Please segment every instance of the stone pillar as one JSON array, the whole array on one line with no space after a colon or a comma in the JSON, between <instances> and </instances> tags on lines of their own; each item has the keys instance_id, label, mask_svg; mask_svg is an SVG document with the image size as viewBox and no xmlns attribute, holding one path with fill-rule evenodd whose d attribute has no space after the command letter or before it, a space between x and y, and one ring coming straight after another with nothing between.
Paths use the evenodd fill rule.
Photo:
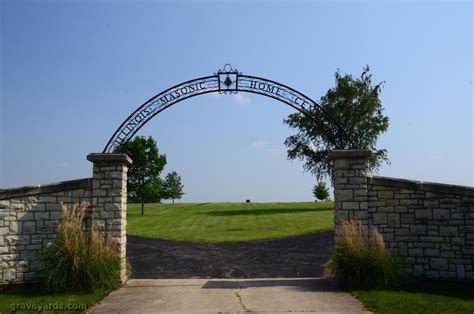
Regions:
<instances>
[{"instance_id":1,"label":"stone pillar","mask_svg":"<svg viewBox=\"0 0 474 314\"><path fill-rule=\"evenodd\" d=\"M121 272L120 276L122 283L127 280L126 273L126 220L127 198L127 173L128 167L132 164L132 160L126 154L113 154L91 153L86 158L93 163L92 194L92 206L95 220L103 227L105 231L110 231L118 243L121 259Z\"/></svg>"},{"instance_id":2,"label":"stone pillar","mask_svg":"<svg viewBox=\"0 0 474 314\"><path fill-rule=\"evenodd\" d=\"M368 220L368 204L367 181L366 172L367 174L367 160L371 153L369 150L334 150L329 154L329 159L333 161L333 175L334 197L335 223L337 230L343 220L355 220L359 221L363 224L367 224Z\"/></svg>"}]
</instances>

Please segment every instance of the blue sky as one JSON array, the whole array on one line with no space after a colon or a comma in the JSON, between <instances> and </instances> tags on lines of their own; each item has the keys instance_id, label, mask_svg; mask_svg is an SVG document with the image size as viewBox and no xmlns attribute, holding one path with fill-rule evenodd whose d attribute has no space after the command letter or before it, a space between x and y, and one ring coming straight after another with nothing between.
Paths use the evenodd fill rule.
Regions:
<instances>
[{"instance_id":1,"label":"blue sky","mask_svg":"<svg viewBox=\"0 0 474 314\"><path fill-rule=\"evenodd\" d=\"M380 175L473 186L473 97L472 74L473 37L472 2L408 1L389 2L253 1L105 1L1 1L1 159L0 188L46 183L91 176L91 164L85 159L88 153L101 151L116 128L129 114L150 97L180 82L212 74L228 62L245 74L260 76L286 84L317 100L334 84L333 76L336 69L358 76L366 64L370 65L374 82L387 81L380 97L391 123L388 132L380 137L379 146L388 149L392 165L381 168ZM181 201L241 201L247 198L257 201L310 201L315 178L304 172L300 162L287 160L283 140L294 132L281 122L293 109L272 99L243 93L238 95L204 95L177 104L151 120L138 134L156 137L160 151L168 156L168 164L164 173L175 170L182 175L186 194Z\"/></svg>"}]
</instances>

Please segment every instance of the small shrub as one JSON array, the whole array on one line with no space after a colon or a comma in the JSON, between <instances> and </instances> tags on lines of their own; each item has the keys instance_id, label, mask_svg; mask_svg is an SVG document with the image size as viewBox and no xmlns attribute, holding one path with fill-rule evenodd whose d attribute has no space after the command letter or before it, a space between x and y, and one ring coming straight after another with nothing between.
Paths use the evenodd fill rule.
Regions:
<instances>
[{"instance_id":1,"label":"small shrub","mask_svg":"<svg viewBox=\"0 0 474 314\"><path fill-rule=\"evenodd\" d=\"M356 289L387 288L396 287L399 282L401 263L397 258L392 257L385 247L383 238L377 230L362 225L358 222L349 221L345 221L337 233L336 241L333 255L326 266L326 270L329 275L333 276L340 285L349 289Z\"/></svg>"},{"instance_id":2,"label":"small shrub","mask_svg":"<svg viewBox=\"0 0 474 314\"><path fill-rule=\"evenodd\" d=\"M105 234L101 232L99 226L93 221L89 230L84 227L84 215L88 203L83 203L70 206L62 204L62 218L58 228L58 235L54 243L48 247L46 255L46 284L49 291L79 291L110 290L118 287L120 276L120 257L117 248L117 243L109 233Z\"/></svg>"}]
</instances>

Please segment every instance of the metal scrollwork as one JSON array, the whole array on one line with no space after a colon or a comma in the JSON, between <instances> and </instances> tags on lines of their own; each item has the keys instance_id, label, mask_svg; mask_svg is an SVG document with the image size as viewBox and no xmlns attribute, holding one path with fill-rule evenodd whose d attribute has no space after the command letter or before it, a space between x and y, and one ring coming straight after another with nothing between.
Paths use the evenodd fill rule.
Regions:
<instances>
[{"instance_id":1,"label":"metal scrollwork","mask_svg":"<svg viewBox=\"0 0 474 314\"><path fill-rule=\"evenodd\" d=\"M327 130L327 134L335 140L333 130L335 130L347 138L351 144L352 142L343 127L336 123L334 119L318 104L310 98L292 88L280 83L259 77L244 75L229 64L225 64L223 68L218 70L213 76L202 77L176 85L160 93L151 98L133 112L119 127L112 136L104 149L103 153L109 153L113 152L121 145L126 143L137 133L139 129L151 119L162 111L179 102L188 98L208 93L231 94L235 94L239 92L247 92L266 96L280 101L311 117L317 124ZM316 117L306 109L311 106L315 106L321 109L322 116Z\"/></svg>"},{"instance_id":2,"label":"metal scrollwork","mask_svg":"<svg viewBox=\"0 0 474 314\"><path fill-rule=\"evenodd\" d=\"M217 92L220 94L236 94L238 91L238 78L242 73L235 69L229 64L225 64L223 68L218 70L215 74L218 78L219 91Z\"/></svg>"}]
</instances>

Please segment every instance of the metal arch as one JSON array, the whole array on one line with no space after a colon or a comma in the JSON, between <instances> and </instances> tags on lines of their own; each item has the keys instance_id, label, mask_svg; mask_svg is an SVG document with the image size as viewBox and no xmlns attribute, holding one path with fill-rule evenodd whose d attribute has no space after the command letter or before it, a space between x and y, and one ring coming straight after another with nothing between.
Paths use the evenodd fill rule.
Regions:
<instances>
[{"instance_id":1,"label":"metal arch","mask_svg":"<svg viewBox=\"0 0 474 314\"><path fill-rule=\"evenodd\" d=\"M243 75L237 70L226 64L223 70L219 70L211 76L207 76L187 81L172 87L154 96L148 100L138 108L129 116L123 122L117 129L104 148L103 153L110 153L117 147L128 142L138 131L142 127L151 119L162 111L179 102L192 97L208 93L218 93L223 94L243 92L247 92L266 96L280 101L288 105L309 117L319 126L326 130L325 132L336 144L336 139L331 131L334 128L354 146L353 142L346 132L323 107L305 95L290 87L280 83L260 77ZM327 120L321 119L306 109L311 105L319 108Z\"/></svg>"}]
</instances>

